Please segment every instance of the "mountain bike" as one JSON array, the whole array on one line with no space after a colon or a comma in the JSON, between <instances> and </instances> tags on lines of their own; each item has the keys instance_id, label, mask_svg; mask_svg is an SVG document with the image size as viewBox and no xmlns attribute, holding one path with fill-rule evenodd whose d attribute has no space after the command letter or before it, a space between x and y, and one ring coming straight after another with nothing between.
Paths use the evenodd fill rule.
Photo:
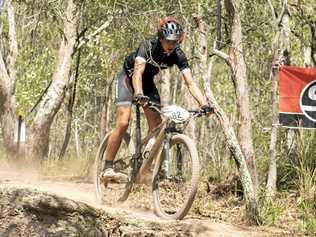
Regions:
<instances>
[{"instance_id":1,"label":"mountain bike","mask_svg":"<svg viewBox=\"0 0 316 237\"><path fill-rule=\"evenodd\" d=\"M197 149L192 139L182 133L189 121L204 114L199 110L187 110L176 105L171 105L163 107L153 102L149 101L147 106L152 109L160 113L162 117L162 123L142 139L141 134L141 126L140 105L136 104L136 115L135 146L133 140L128 133L125 134L120 148L114 162L114 170L128 175L128 181L124 183L120 182L110 182L102 183L100 179L100 174L104 167L104 155L107 147L107 143L110 133L106 134L99 147L95 161L95 192L97 200L108 205L112 205L118 202L122 202L127 199L135 184L144 184L151 185L152 189L154 212L160 217L166 219L183 219L190 209L196 195L199 177L199 162Z\"/></svg>"}]
</instances>

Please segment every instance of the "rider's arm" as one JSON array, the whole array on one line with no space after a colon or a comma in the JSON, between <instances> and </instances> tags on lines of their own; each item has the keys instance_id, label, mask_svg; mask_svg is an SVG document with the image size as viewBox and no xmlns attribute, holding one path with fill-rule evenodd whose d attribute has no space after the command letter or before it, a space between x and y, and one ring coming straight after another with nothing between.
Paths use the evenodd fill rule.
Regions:
<instances>
[{"instance_id":1,"label":"rider's arm","mask_svg":"<svg viewBox=\"0 0 316 237\"><path fill-rule=\"evenodd\" d=\"M205 98L202 94L199 88L194 81L192 75L191 71L189 68L185 68L187 69L182 70L183 79L185 80L185 83L188 88L190 93L196 100L199 104L201 106L206 105L208 104Z\"/></svg>"},{"instance_id":2,"label":"rider's arm","mask_svg":"<svg viewBox=\"0 0 316 237\"><path fill-rule=\"evenodd\" d=\"M134 67L134 72L132 78L132 82L134 90L134 95L141 94L143 94L142 79L142 75L145 69L145 65L146 65L145 61L141 58L136 57Z\"/></svg>"},{"instance_id":3,"label":"rider's arm","mask_svg":"<svg viewBox=\"0 0 316 237\"><path fill-rule=\"evenodd\" d=\"M200 106L207 105L209 105L208 104L205 98L202 94L200 90L194 81L192 76L188 61L184 53L180 47L178 47L175 49L176 57L176 63L180 71L182 72L183 78L185 81L185 83L188 88L190 93L196 100L199 104Z\"/></svg>"}]
</instances>

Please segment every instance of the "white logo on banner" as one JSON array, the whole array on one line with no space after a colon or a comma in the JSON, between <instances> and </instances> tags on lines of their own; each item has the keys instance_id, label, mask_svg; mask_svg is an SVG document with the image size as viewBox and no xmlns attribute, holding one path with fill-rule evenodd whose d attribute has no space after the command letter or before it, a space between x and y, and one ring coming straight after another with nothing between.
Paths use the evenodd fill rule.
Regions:
<instances>
[{"instance_id":1,"label":"white logo on banner","mask_svg":"<svg viewBox=\"0 0 316 237\"><path fill-rule=\"evenodd\" d=\"M314 80L305 86L305 87L302 91L300 97L300 106L302 111L306 117L310 120L314 122L316 122L316 80Z\"/></svg>"}]
</instances>

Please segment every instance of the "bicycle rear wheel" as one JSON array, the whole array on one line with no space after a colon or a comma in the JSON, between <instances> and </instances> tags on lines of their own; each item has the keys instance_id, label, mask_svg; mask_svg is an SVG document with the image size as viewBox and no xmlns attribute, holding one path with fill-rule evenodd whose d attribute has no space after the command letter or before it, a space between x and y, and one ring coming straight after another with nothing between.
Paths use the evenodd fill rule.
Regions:
<instances>
[{"instance_id":1,"label":"bicycle rear wheel","mask_svg":"<svg viewBox=\"0 0 316 237\"><path fill-rule=\"evenodd\" d=\"M183 219L191 207L195 197L197 190L199 175L199 163L197 150L192 140L188 137L182 134L178 134L171 137L169 150L166 155L165 150L161 154L160 159L157 159L155 166L153 181L153 201L155 212L157 215L165 219ZM166 159L167 169L163 164Z\"/></svg>"},{"instance_id":2,"label":"bicycle rear wheel","mask_svg":"<svg viewBox=\"0 0 316 237\"><path fill-rule=\"evenodd\" d=\"M95 194L97 201L101 204L112 205L122 200L119 199L125 194L126 195L125 191L127 187L127 183L119 183L109 182L105 184L100 180L100 175L104 168L105 160L105 153L107 148L107 144L110 134L108 132L105 136L100 145L95 159L94 168L94 176ZM114 169L116 172L120 172L124 174L129 175L131 170L130 165L131 155L133 151L133 146L132 141L129 134L125 133L119 150L116 156L114 163Z\"/></svg>"}]
</instances>

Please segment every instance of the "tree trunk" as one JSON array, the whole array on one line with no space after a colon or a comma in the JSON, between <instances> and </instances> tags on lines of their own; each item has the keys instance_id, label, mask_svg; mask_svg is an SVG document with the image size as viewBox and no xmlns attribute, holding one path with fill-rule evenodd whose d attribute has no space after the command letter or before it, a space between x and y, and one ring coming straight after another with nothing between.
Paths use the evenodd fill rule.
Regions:
<instances>
[{"instance_id":1,"label":"tree trunk","mask_svg":"<svg viewBox=\"0 0 316 237\"><path fill-rule=\"evenodd\" d=\"M314 22L310 24L311 34L311 57L313 64L314 68L316 65L316 22Z\"/></svg>"},{"instance_id":2,"label":"tree trunk","mask_svg":"<svg viewBox=\"0 0 316 237\"><path fill-rule=\"evenodd\" d=\"M283 1L283 9L281 20L281 28L282 26L281 35L281 39L280 37L281 42L280 47L282 55L284 58L284 64L289 65L290 65L290 15L288 9L287 0ZM296 152L298 147L297 141L296 134L294 129L288 129L286 130L287 136L287 152L290 158L291 157L296 156Z\"/></svg>"},{"instance_id":3,"label":"tree trunk","mask_svg":"<svg viewBox=\"0 0 316 237\"><path fill-rule=\"evenodd\" d=\"M271 137L269 151L270 155L268 175L266 189L266 198L273 198L276 192L277 172L276 153L276 149L278 125L279 121L278 116L278 74L277 70L272 70L270 74L270 79L272 82L272 122ZM274 28L278 31L275 36L273 41L274 59L280 59L282 55L284 56L288 56L290 48L289 37L289 15L287 9L286 0L283 7L283 11L281 15L281 24L279 24L278 20L274 19ZM275 16L274 10L271 2L269 2L272 9L272 13L273 17ZM289 58L287 58L286 62L289 62Z\"/></svg>"},{"instance_id":4,"label":"tree trunk","mask_svg":"<svg viewBox=\"0 0 316 237\"><path fill-rule=\"evenodd\" d=\"M75 141L76 153L77 159L80 159L81 155L80 137L79 135L78 126L78 122L76 119L75 124Z\"/></svg>"},{"instance_id":5,"label":"tree trunk","mask_svg":"<svg viewBox=\"0 0 316 237\"><path fill-rule=\"evenodd\" d=\"M64 140L61 148L59 154L58 158L59 160L63 159L63 158L65 154L70 140L71 134L72 122L73 118L73 114L72 107L73 109L74 92L71 92L69 96L70 97L69 100L68 104L65 109L66 119L66 126ZM75 91L75 90L73 87L73 91Z\"/></svg>"},{"instance_id":6,"label":"tree trunk","mask_svg":"<svg viewBox=\"0 0 316 237\"><path fill-rule=\"evenodd\" d=\"M185 132L196 144L196 133L195 135L196 127L196 122L195 120L191 120L187 126L185 130ZM184 101L185 107L187 107L189 109L196 108L197 106L197 104L190 93L184 93ZM197 79L199 77L198 73L199 71L198 64L199 64L198 60L194 60L192 67L193 71L192 69L193 78ZM196 46L191 45L189 41L187 39L185 42L185 46L184 46L188 52L191 47L199 47L195 45ZM182 83L182 86L186 85L184 84L186 83ZM185 90L180 90L183 91Z\"/></svg>"},{"instance_id":7,"label":"tree trunk","mask_svg":"<svg viewBox=\"0 0 316 237\"><path fill-rule=\"evenodd\" d=\"M110 107L113 102L112 97L113 86L113 82L115 79L113 78L108 84L108 81L106 85L107 89L106 87L107 94L106 92L104 103L102 109L101 115L100 134L100 140L101 142L103 138L108 131L109 129L109 123L110 111Z\"/></svg>"},{"instance_id":8,"label":"tree trunk","mask_svg":"<svg viewBox=\"0 0 316 237\"><path fill-rule=\"evenodd\" d=\"M14 12L14 8L11 2L12 1L8 1L8 6L9 40L9 54L7 60L7 67L5 64L1 50L0 52L0 122L3 136L4 144L5 149L8 156L12 158L16 156L17 149L17 145L14 141L15 124L17 119L15 114L16 108L15 95L15 91L16 71L15 67L16 59L18 52L16 37L15 22Z\"/></svg>"},{"instance_id":9,"label":"tree trunk","mask_svg":"<svg viewBox=\"0 0 316 237\"><path fill-rule=\"evenodd\" d=\"M171 78L170 69L165 69L167 70L163 70L161 74L162 78L161 89L161 103L164 107L165 106L170 104L170 82Z\"/></svg>"},{"instance_id":10,"label":"tree trunk","mask_svg":"<svg viewBox=\"0 0 316 237\"><path fill-rule=\"evenodd\" d=\"M62 159L64 156L66 152L70 139L71 135L71 131L73 115L73 108L75 103L77 87L78 80L79 74L80 56L81 54L80 53L81 51L79 49L77 56L76 69L74 75L72 72L72 77L74 77L74 81L73 79L69 80L74 82L70 84L73 84L72 89L69 94L69 99L68 104L66 107L67 120L66 127L65 136L64 140L58 159Z\"/></svg>"},{"instance_id":11,"label":"tree trunk","mask_svg":"<svg viewBox=\"0 0 316 237\"><path fill-rule=\"evenodd\" d=\"M232 153L237 167L238 168L246 202L247 213L250 219L257 223L260 221L259 218L256 194L254 190L253 184L249 170L246 161L244 154L242 152L237 139L234 131L231 125L227 116L218 104L209 86L209 82L207 79L204 83L204 87L205 93L209 102L214 109L216 115L223 129L224 134L227 142L228 147ZM213 70L212 69L212 64L213 60L211 60L209 64L209 71Z\"/></svg>"},{"instance_id":12,"label":"tree trunk","mask_svg":"<svg viewBox=\"0 0 316 237\"><path fill-rule=\"evenodd\" d=\"M78 9L73 1L69 0L65 14L64 25L64 36L59 50L58 59L54 74L53 73L52 83L42 101L30 129L27 144L27 158L36 160L47 156L49 144L49 136L51 124L65 97L65 92L69 82L69 75L74 47L76 40L76 31L79 21L79 13Z\"/></svg>"},{"instance_id":13,"label":"tree trunk","mask_svg":"<svg viewBox=\"0 0 316 237\"><path fill-rule=\"evenodd\" d=\"M313 63L312 65L312 59L311 54L312 56L312 51L310 46L304 46L304 66L307 67L312 67Z\"/></svg>"},{"instance_id":14,"label":"tree trunk","mask_svg":"<svg viewBox=\"0 0 316 237\"><path fill-rule=\"evenodd\" d=\"M196 64L196 71L197 71L196 75L198 75L198 82L203 81L203 82L207 81L208 76L207 72L208 74L207 67L208 69L207 60L208 54L207 41L207 27L204 21L202 20L200 12L201 12L200 7L199 8L199 15L195 16L194 19L198 29L198 42L197 46L198 52L198 56L199 60ZM201 147L207 147L207 145L203 145L210 139L208 138L205 141L205 137L209 136L209 134L205 134L208 132L205 123L202 123L199 130L199 134L198 136L200 141L202 142ZM208 155L204 152L201 154L205 154L203 157L200 157L201 162L203 163L203 158L207 156ZM207 123L211 120L206 120L206 124Z\"/></svg>"},{"instance_id":15,"label":"tree trunk","mask_svg":"<svg viewBox=\"0 0 316 237\"><path fill-rule=\"evenodd\" d=\"M240 4L240 0L227 0L226 9L229 14L232 26L231 30L232 30L231 34L232 46L230 52L230 58L236 93L237 101L237 107L239 118L239 131L238 135L241 147L241 149L245 156L253 182L256 193L258 185L258 180L256 168L255 155L253 146L252 135L251 112L249 103L249 99L247 78L247 74L245 61L243 56L242 37L242 30L239 12Z\"/></svg>"},{"instance_id":16,"label":"tree trunk","mask_svg":"<svg viewBox=\"0 0 316 237\"><path fill-rule=\"evenodd\" d=\"M272 82L272 102L271 100L272 106L272 123L271 134L269 152L270 157L268 175L266 189L266 196L270 198L274 197L276 190L277 169L276 166L276 153L277 133L278 129L277 127L279 122L278 115L278 96L277 92L278 88L277 76L275 72L271 72L270 77L270 78Z\"/></svg>"},{"instance_id":17,"label":"tree trunk","mask_svg":"<svg viewBox=\"0 0 316 237\"><path fill-rule=\"evenodd\" d=\"M5 150L9 157L15 157L17 145L14 142L14 135L16 118L15 113L15 96L11 92L10 83L11 81L6 69L4 63L1 53L0 54L0 120L3 138Z\"/></svg>"}]
</instances>

